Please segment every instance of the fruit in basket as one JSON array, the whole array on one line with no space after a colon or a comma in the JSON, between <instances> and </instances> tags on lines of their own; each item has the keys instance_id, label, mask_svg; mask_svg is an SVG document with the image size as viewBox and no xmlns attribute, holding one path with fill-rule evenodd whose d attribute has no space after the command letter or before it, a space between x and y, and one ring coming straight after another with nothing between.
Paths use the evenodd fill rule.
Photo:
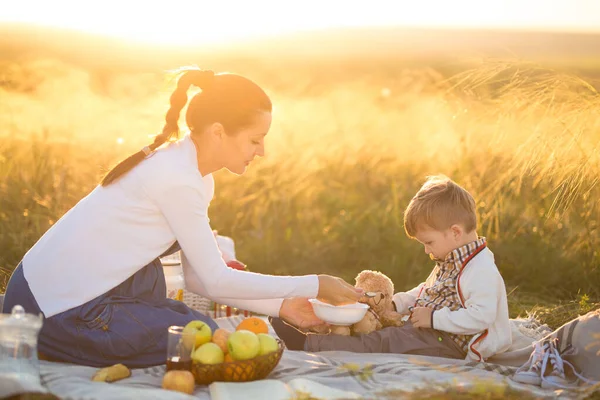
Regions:
<instances>
[{"instance_id":1,"label":"fruit in basket","mask_svg":"<svg viewBox=\"0 0 600 400\"><path fill-rule=\"evenodd\" d=\"M212 342L218 345L224 353L228 353L227 342L228 339L231 332L225 329L221 328L220 328L216 330L212 336Z\"/></svg>"},{"instance_id":2,"label":"fruit in basket","mask_svg":"<svg viewBox=\"0 0 600 400\"><path fill-rule=\"evenodd\" d=\"M209 325L203 321L199 320L193 320L187 324L184 328L183 333L190 333L194 335L194 340L193 347L197 348L206 343L210 342L212 337L212 331ZM191 347L189 340L185 340L190 337L184 334L183 340L186 347Z\"/></svg>"},{"instance_id":3,"label":"fruit in basket","mask_svg":"<svg viewBox=\"0 0 600 400\"><path fill-rule=\"evenodd\" d=\"M195 380L193 375L190 371L184 370L174 370L166 372L163 378L162 385L162 389L172 390L188 394L193 394L195 387Z\"/></svg>"},{"instance_id":4,"label":"fruit in basket","mask_svg":"<svg viewBox=\"0 0 600 400\"><path fill-rule=\"evenodd\" d=\"M202 345L195 350L192 354L192 360L199 363L208 365L219 364L224 361L224 354L220 347L214 343L210 342Z\"/></svg>"},{"instance_id":5,"label":"fruit in basket","mask_svg":"<svg viewBox=\"0 0 600 400\"><path fill-rule=\"evenodd\" d=\"M238 330L230 335L227 342L229 353L234 360L246 360L251 359L257 356L260 350L260 342L256 334L247 330Z\"/></svg>"},{"instance_id":6,"label":"fruit in basket","mask_svg":"<svg viewBox=\"0 0 600 400\"><path fill-rule=\"evenodd\" d=\"M260 347L258 355L263 355L271 353L277 351L279 347L278 343L274 337L268 334L261 333L257 335L259 342Z\"/></svg>"},{"instance_id":7,"label":"fruit in basket","mask_svg":"<svg viewBox=\"0 0 600 400\"><path fill-rule=\"evenodd\" d=\"M223 363L214 365L207 365L196 362L192 363L192 372L198 385L209 385L214 382L244 382L253 381L266 378L278 364L284 351L283 344L279 339L275 339L278 346L277 351L262 355L258 355L252 358L244 360L237 360L230 354L226 354ZM252 332L246 331L236 331L239 332L246 332L252 336ZM230 337L236 338L234 331Z\"/></svg>"},{"instance_id":8,"label":"fruit in basket","mask_svg":"<svg viewBox=\"0 0 600 400\"><path fill-rule=\"evenodd\" d=\"M263 333L268 334L268 326L266 322L262 319L257 317L248 317L241 321L236 328L236 330L247 330L252 332L256 334Z\"/></svg>"}]
</instances>

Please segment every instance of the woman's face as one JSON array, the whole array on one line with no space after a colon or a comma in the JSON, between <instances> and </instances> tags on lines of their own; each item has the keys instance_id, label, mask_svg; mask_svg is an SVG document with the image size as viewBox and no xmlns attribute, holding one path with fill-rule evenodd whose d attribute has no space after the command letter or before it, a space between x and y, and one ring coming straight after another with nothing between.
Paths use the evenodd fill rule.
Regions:
<instances>
[{"instance_id":1,"label":"woman's face","mask_svg":"<svg viewBox=\"0 0 600 400\"><path fill-rule=\"evenodd\" d=\"M223 166L231 172L239 175L243 174L248 166L257 155L261 157L265 155L264 144L264 140L270 128L272 116L270 112L260 112L255 119L254 124L239 131L234 135L230 135L224 134L222 138L222 154Z\"/></svg>"}]
</instances>

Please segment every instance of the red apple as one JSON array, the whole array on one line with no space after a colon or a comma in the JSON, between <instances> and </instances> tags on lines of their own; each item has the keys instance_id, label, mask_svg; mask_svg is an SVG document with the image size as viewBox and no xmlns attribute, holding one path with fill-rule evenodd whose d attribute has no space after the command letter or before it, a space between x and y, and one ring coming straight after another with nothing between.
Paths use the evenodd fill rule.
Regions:
<instances>
[{"instance_id":1,"label":"red apple","mask_svg":"<svg viewBox=\"0 0 600 400\"><path fill-rule=\"evenodd\" d=\"M228 336L232 333L226 329L220 328L214 331L212 338L212 342L218 345L225 354L228 352L227 345Z\"/></svg>"},{"instance_id":2,"label":"red apple","mask_svg":"<svg viewBox=\"0 0 600 400\"><path fill-rule=\"evenodd\" d=\"M226 263L227 266L234 269L239 270L244 270L246 269L246 265L236 260L231 260Z\"/></svg>"},{"instance_id":3,"label":"red apple","mask_svg":"<svg viewBox=\"0 0 600 400\"><path fill-rule=\"evenodd\" d=\"M195 387L195 380L193 375L190 371L184 370L174 370L166 372L163 378L162 385L162 389L172 390L188 394L193 394Z\"/></svg>"}]
</instances>

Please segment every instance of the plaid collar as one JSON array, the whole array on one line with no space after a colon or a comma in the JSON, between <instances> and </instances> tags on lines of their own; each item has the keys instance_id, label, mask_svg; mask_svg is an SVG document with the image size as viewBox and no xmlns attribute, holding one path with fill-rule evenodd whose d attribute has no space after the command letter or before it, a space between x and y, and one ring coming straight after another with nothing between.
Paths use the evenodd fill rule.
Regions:
<instances>
[{"instance_id":1,"label":"plaid collar","mask_svg":"<svg viewBox=\"0 0 600 400\"><path fill-rule=\"evenodd\" d=\"M471 242L458 248L454 250L448 254L443 262L438 262L438 266L442 269L448 269L448 267L455 267L460 269L464 263L466 259L474 253L477 248L487 243L485 237L480 237L475 241Z\"/></svg>"}]
</instances>

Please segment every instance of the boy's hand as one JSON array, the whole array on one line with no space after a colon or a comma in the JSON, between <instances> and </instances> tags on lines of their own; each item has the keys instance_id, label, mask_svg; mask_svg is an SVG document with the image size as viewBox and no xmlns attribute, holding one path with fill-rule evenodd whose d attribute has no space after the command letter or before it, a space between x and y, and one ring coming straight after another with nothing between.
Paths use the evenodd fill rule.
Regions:
<instances>
[{"instance_id":1,"label":"boy's hand","mask_svg":"<svg viewBox=\"0 0 600 400\"><path fill-rule=\"evenodd\" d=\"M410 319L410 320L414 327L419 328L431 328L431 321L432 317L433 309L426 307L414 307Z\"/></svg>"}]
</instances>

